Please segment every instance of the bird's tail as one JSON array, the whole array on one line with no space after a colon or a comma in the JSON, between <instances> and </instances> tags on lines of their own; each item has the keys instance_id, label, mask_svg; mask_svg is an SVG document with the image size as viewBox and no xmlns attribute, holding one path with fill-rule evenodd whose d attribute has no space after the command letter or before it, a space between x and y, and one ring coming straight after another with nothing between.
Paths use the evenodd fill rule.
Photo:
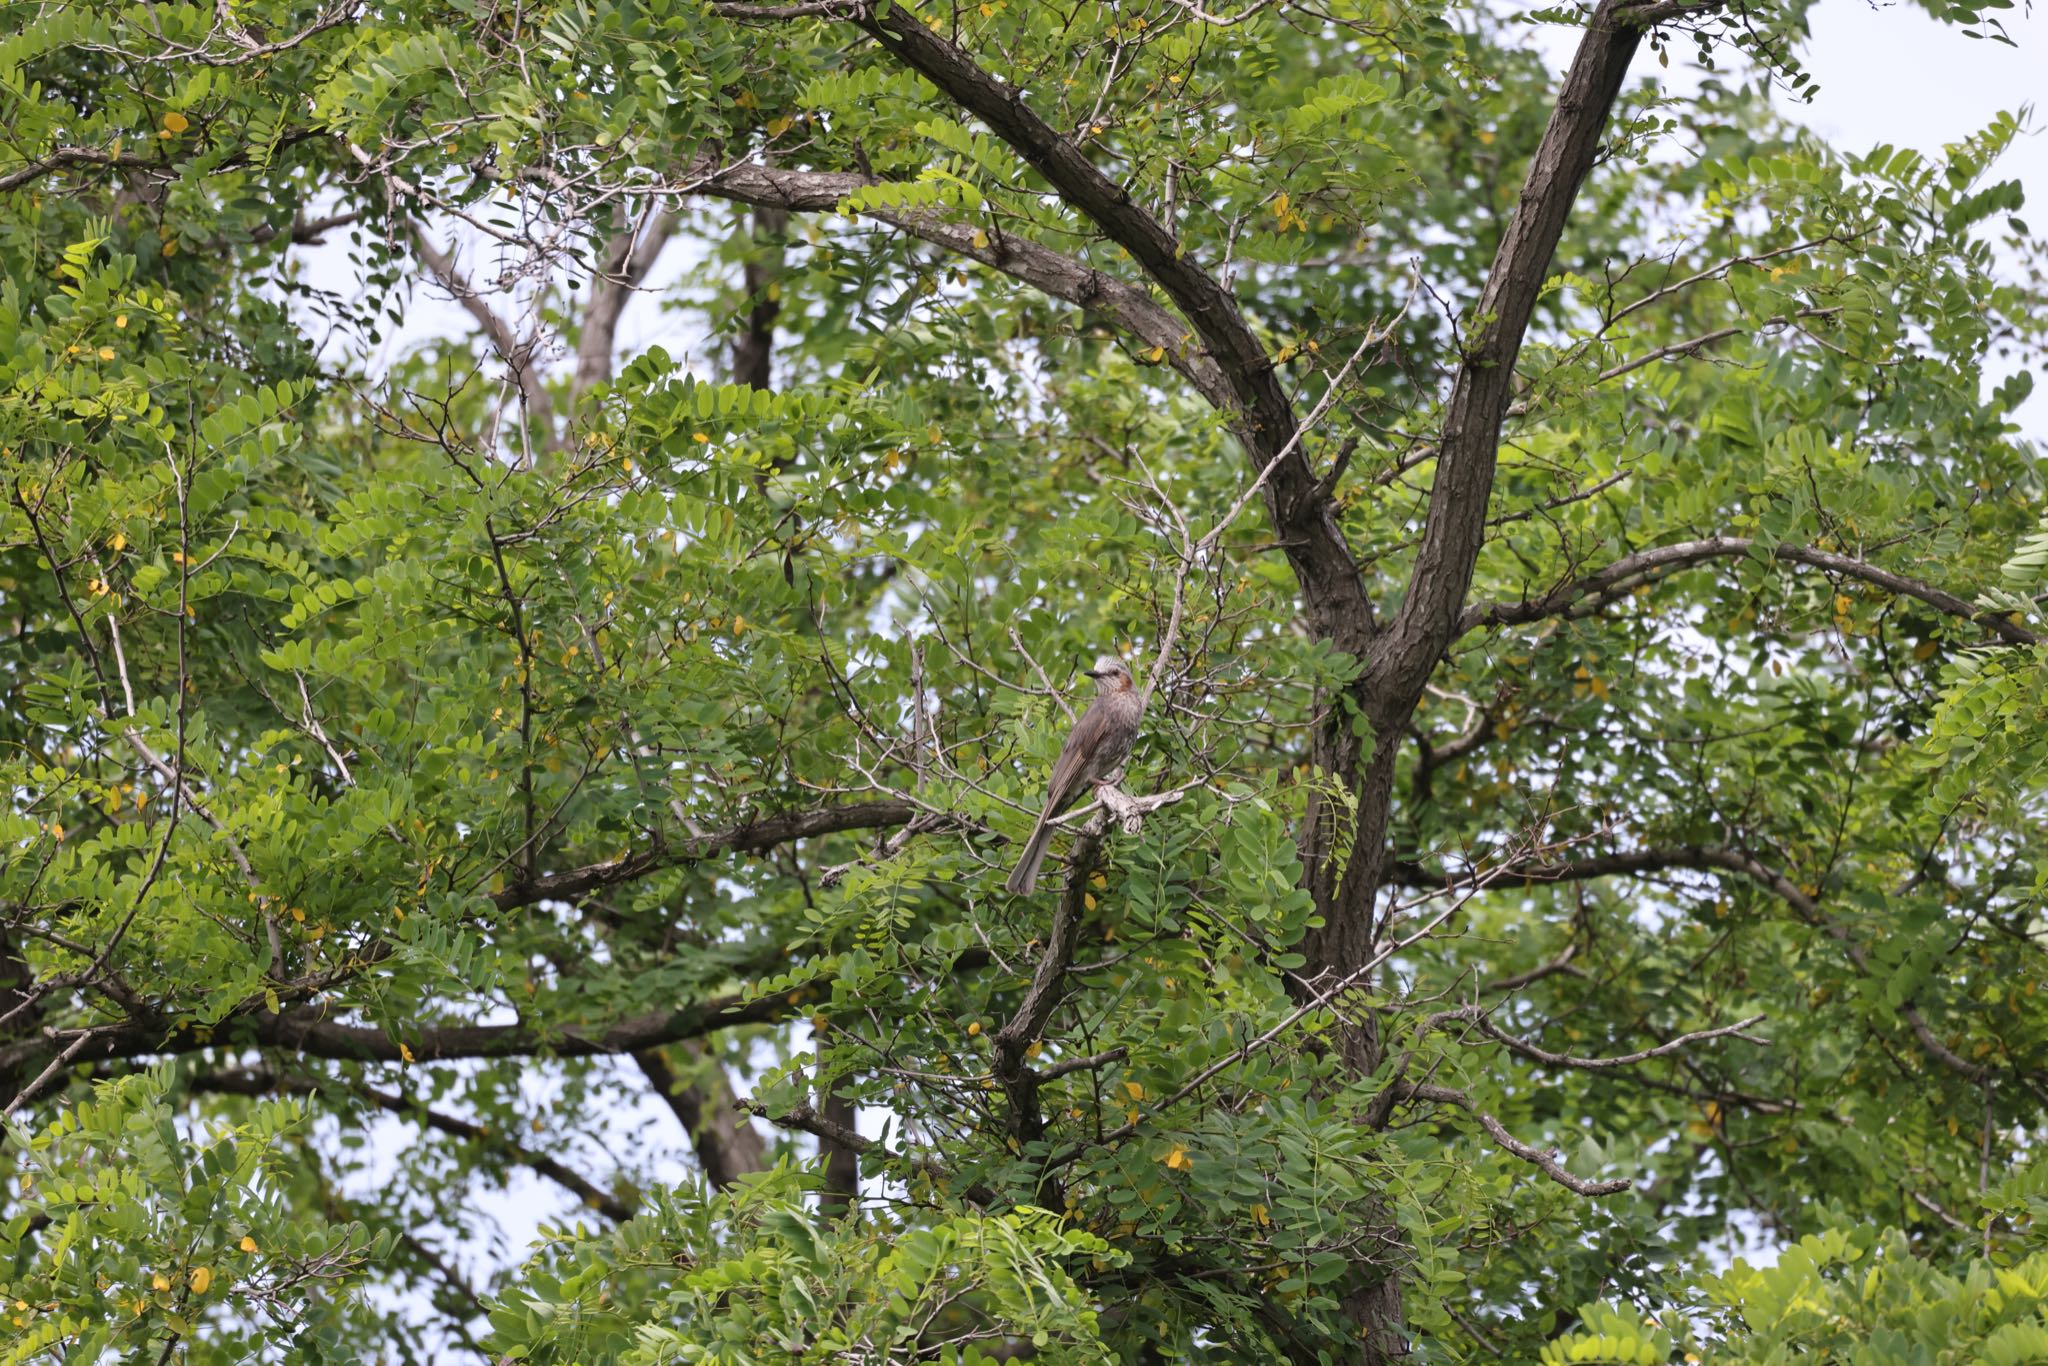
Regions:
<instances>
[{"instance_id":1,"label":"bird's tail","mask_svg":"<svg viewBox=\"0 0 2048 1366\"><path fill-rule=\"evenodd\" d=\"M1027 896L1033 892L1039 870L1046 855L1053 833L1053 828L1047 819L1042 816L1028 841L1016 866L1006 882L1007 889L1012 895Z\"/></svg>"}]
</instances>

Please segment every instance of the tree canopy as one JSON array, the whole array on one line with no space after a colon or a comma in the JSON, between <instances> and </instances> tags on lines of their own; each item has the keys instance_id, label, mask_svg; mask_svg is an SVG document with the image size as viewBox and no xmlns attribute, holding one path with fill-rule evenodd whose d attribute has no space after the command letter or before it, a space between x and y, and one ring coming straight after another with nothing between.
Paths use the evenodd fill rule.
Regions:
<instances>
[{"instance_id":1,"label":"tree canopy","mask_svg":"<svg viewBox=\"0 0 2048 1366\"><path fill-rule=\"evenodd\" d=\"M2048 540L2041 462L2014 419L2044 354L2043 250L1998 164L2019 114L1933 155L1827 144L1795 121L1806 5L1614 0L1536 12L1389 0L793 0L241 0L231 5L0 3L0 973L0 1361L980 1362L2029 1361L2048 1355L2047 1173L2031 1162L2048 1088L2044 945ZM1149 710L1123 777L1068 816L1036 896L1002 888L1099 651L1129 660ZM498 1186L546 1209L537 1244L494 1246ZM1999 0L1927 5L1965 38L2003 40ZM474 326L422 339L412 311L437 298ZM1562 77L1530 40L1536 24L1576 31Z\"/></svg>"}]
</instances>

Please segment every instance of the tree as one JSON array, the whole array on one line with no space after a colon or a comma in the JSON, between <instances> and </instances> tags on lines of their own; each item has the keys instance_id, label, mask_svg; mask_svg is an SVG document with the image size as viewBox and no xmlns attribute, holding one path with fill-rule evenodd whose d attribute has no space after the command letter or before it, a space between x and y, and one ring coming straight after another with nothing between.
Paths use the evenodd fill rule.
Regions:
<instances>
[{"instance_id":1,"label":"tree","mask_svg":"<svg viewBox=\"0 0 2048 1366\"><path fill-rule=\"evenodd\" d=\"M1583 30L1562 82L1488 10L1376 4L913 5L882 0L528 5L255 1L230 8L7 6L0 622L0 1088L8 1117L0 1273L17 1359L1164 1361L1628 1360L1832 1350L1920 1337L2023 1354L2041 1333L2028 1140L2048 1078L2041 954L2042 479L2012 417L2043 335L2039 250L1994 162L2021 126L2007 117L1943 156L1833 150L1783 119L1805 8L1617 0L1537 16ZM1151 708L1125 778L1072 814L1038 897L1002 893L1089 655L1132 658ZM518 1176L573 1201L519 1263L479 1278L477 1190ZM426 292L456 299L476 327L372 365L383 332ZM1694 53L1697 81L1629 84L1643 46ZM623 317L672 306L671 344L619 355ZM350 290L305 268L305 246L346 238ZM1775 1272L1727 1262L1746 1235L1792 1248ZM1935 11L1995 39L1997 0ZM652 1140L623 1138L649 1096L675 1121Z\"/></svg>"}]
</instances>

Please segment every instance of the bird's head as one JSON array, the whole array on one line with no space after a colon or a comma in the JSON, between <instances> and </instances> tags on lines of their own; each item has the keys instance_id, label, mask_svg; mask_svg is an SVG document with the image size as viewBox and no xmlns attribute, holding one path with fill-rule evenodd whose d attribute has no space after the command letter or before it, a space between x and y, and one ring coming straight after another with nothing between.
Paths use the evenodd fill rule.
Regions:
<instances>
[{"instance_id":1,"label":"bird's head","mask_svg":"<svg viewBox=\"0 0 2048 1366\"><path fill-rule=\"evenodd\" d=\"M1127 691L1133 686L1132 674L1122 659L1115 655L1106 653L1097 657L1091 668L1085 671L1087 676L1096 679L1099 692Z\"/></svg>"}]
</instances>

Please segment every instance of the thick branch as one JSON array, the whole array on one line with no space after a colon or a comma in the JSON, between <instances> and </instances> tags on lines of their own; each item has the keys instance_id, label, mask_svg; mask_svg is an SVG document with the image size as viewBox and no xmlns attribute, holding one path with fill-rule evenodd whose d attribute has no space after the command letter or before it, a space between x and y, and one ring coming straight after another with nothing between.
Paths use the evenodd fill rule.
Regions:
<instances>
[{"instance_id":1,"label":"thick branch","mask_svg":"<svg viewBox=\"0 0 2048 1366\"><path fill-rule=\"evenodd\" d=\"M1038 1101L1040 1076L1026 1062L1027 1050L1040 1037L1065 991L1065 977L1072 963L1088 893L1088 883L1101 855L1100 819L1080 835L1073 848L1068 879L1030 985L1010 1020L995 1033L992 1073L1003 1088L1009 1104L1011 1136L1022 1145L1039 1139L1045 1130Z\"/></svg>"},{"instance_id":2,"label":"thick branch","mask_svg":"<svg viewBox=\"0 0 2048 1366\"><path fill-rule=\"evenodd\" d=\"M855 21L901 63L922 75L957 105L980 119L1049 183L1067 205L1086 217L1132 256L1184 314L1225 380L1235 413L1234 428L1245 445L1255 474L1280 457L1297 429L1295 414L1265 348L1249 326L1235 297L1191 256L1169 230L1028 105L1023 92L986 71L902 4L882 14L866 13ZM1349 653L1361 653L1371 628L1371 607L1366 591L1304 450L1298 446L1278 461L1264 492L1275 530L1301 586L1314 632Z\"/></svg>"},{"instance_id":3,"label":"thick branch","mask_svg":"<svg viewBox=\"0 0 2048 1366\"><path fill-rule=\"evenodd\" d=\"M765 1144L753 1127L736 1121L732 1100L734 1095L721 1067L716 1066L704 1085L685 1081L658 1048L634 1053L634 1060L650 1084L679 1120L690 1140L706 1180L718 1190L732 1186L741 1176L767 1167ZM694 1041L684 1041L678 1045L702 1066L703 1050Z\"/></svg>"},{"instance_id":4,"label":"thick branch","mask_svg":"<svg viewBox=\"0 0 2048 1366\"><path fill-rule=\"evenodd\" d=\"M767 1120L778 1127L804 1132L854 1153L864 1153L879 1145L855 1131L844 1123L823 1117L810 1102L802 1102L780 1114L775 1114L766 1106L747 1098L738 1098L732 1103L740 1110Z\"/></svg>"},{"instance_id":5,"label":"thick branch","mask_svg":"<svg viewBox=\"0 0 2048 1366\"><path fill-rule=\"evenodd\" d=\"M660 212L647 222L626 224L610 242L592 284L592 294L582 322L572 394L579 396L611 376L617 326L627 303L644 282L674 230L677 220L672 213Z\"/></svg>"},{"instance_id":6,"label":"thick branch","mask_svg":"<svg viewBox=\"0 0 2048 1366\"><path fill-rule=\"evenodd\" d=\"M812 1000L822 983L767 997L736 993L598 1026L480 1025L429 1025L400 1029L394 1038L381 1027L344 1024L329 1020L327 1006L298 1007L271 1015L262 996L252 997L211 1027L195 1028L160 1017L137 1018L84 1033L67 1053L78 1062L184 1054L224 1045L256 1045L340 1061L427 1063L472 1058L612 1056L637 1053L728 1028L781 1022ZM41 1038L0 1045L0 1077L49 1055L54 1044ZM953 971L976 971L990 960L985 949L964 951L953 963Z\"/></svg>"},{"instance_id":7,"label":"thick branch","mask_svg":"<svg viewBox=\"0 0 2048 1366\"><path fill-rule=\"evenodd\" d=\"M780 210L758 205L754 210L751 237L742 273L746 315L732 345L732 377L736 384L763 390L772 389L774 334L781 307L776 287L785 257L779 239L787 227L787 214Z\"/></svg>"},{"instance_id":8,"label":"thick branch","mask_svg":"<svg viewBox=\"0 0 2048 1366\"><path fill-rule=\"evenodd\" d=\"M1446 406L1436 471L1423 535L1402 606L1374 651L1367 695L1380 725L1404 722L1431 671L1454 636L1484 533L1501 427L1511 400L1515 365L1530 319L1580 186L1594 165L1608 118L1639 42L1641 26L1627 19L1622 0L1605 0L1591 18L1529 168L1520 197L1470 321L1462 362ZM1358 904L1371 890L1346 888L1344 914L1359 913Z\"/></svg>"},{"instance_id":9,"label":"thick branch","mask_svg":"<svg viewBox=\"0 0 2048 1366\"><path fill-rule=\"evenodd\" d=\"M1149 347L1161 348L1167 361L1213 404L1227 405L1230 393L1218 368L1200 348L1189 346L1189 324L1154 301L1144 290L1030 240L992 228L951 220L939 212L866 207L849 211L893 227L994 269L1053 297L1103 315ZM790 170L751 163L715 169L703 166L694 172L684 188L715 198L786 211L839 212L848 195L881 181L859 173Z\"/></svg>"}]
</instances>

